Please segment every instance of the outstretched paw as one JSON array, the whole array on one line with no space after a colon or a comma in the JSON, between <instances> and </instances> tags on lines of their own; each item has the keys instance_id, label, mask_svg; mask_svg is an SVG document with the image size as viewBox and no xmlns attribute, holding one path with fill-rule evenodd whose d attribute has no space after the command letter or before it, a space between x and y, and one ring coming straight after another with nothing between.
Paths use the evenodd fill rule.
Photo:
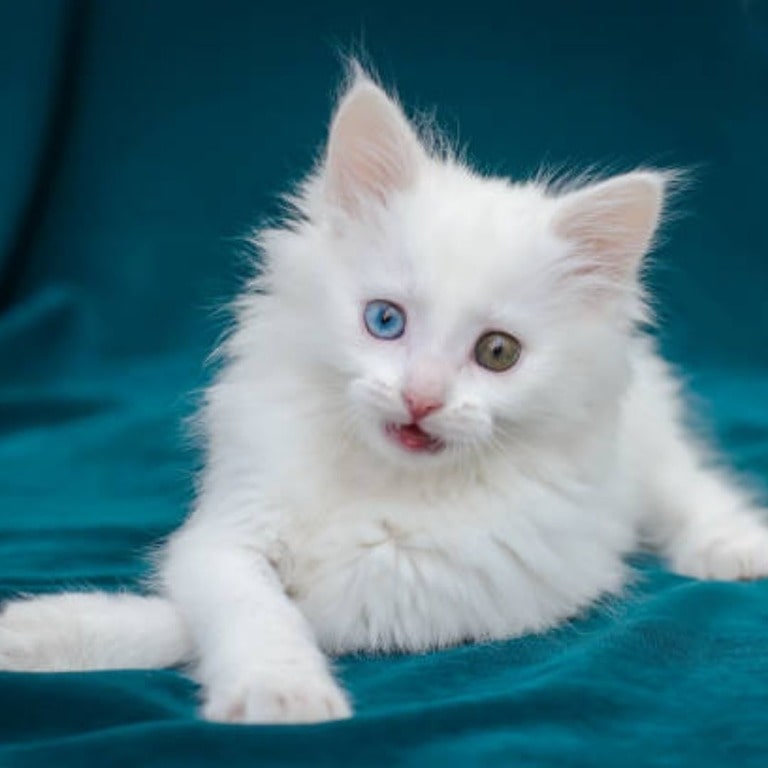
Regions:
<instances>
[{"instance_id":1,"label":"outstretched paw","mask_svg":"<svg viewBox=\"0 0 768 768\"><path fill-rule=\"evenodd\" d=\"M262 668L245 673L237 683L210 686L203 709L203 715L206 719L219 722L249 724L284 723L314 723L349 718L352 712L345 694L325 670L299 671L293 668L287 670Z\"/></svg>"},{"instance_id":2,"label":"outstretched paw","mask_svg":"<svg viewBox=\"0 0 768 768\"><path fill-rule=\"evenodd\" d=\"M738 580L752 580L768 577L768 529L755 522L732 530L722 530L698 536L688 536L685 540L678 542L670 556L670 566L678 573L701 579L729 581Z\"/></svg>"}]
</instances>

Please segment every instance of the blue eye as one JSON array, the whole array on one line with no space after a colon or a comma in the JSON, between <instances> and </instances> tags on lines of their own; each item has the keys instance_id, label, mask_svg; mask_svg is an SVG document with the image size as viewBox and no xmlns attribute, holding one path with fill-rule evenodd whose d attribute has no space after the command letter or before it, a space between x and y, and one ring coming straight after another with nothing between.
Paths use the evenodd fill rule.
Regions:
<instances>
[{"instance_id":1,"label":"blue eye","mask_svg":"<svg viewBox=\"0 0 768 768\"><path fill-rule=\"evenodd\" d=\"M367 329L371 335L379 339L392 340L399 338L404 333L406 322L406 315L403 309L391 302L383 300L374 300L367 303L364 310L364 321Z\"/></svg>"}]
</instances>

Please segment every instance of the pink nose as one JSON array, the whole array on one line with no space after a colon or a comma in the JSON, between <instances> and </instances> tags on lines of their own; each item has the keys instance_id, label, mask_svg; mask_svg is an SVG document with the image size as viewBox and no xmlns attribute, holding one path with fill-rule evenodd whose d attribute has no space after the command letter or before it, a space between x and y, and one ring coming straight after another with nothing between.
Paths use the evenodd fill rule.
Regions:
<instances>
[{"instance_id":1,"label":"pink nose","mask_svg":"<svg viewBox=\"0 0 768 768\"><path fill-rule=\"evenodd\" d=\"M443 402L436 398L405 391L403 394L403 399L414 422L418 422L433 412L443 407Z\"/></svg>"}]
</instances>

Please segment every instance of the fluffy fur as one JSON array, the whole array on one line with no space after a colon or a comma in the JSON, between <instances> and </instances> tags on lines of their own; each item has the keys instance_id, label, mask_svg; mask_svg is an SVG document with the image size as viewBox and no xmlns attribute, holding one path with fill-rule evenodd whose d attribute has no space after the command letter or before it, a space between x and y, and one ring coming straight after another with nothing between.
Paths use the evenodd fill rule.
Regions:
<instances>
[{"instance_id":1,"label":"fluffy fur","mask_svg":"<svg viewBox=\"0 0 768 768\"><path fill-rule=\"evenodd\" d=\"M706 466L702 452L685 430L676 380L637 327L647 315L639 275L659 223L668 176L648 169L557 193L542 184L481 177L419 136L398 107L371 79L358 72L338 102L324 159L294 199L297 215L285 225L259 234L264 271L239 300L236 328L223 349L226 364L209 390L201 421L208 455L194 511L164 549L155 597L94 594L54 596L13 603L0 616L0 669L43 670L165 665L189 661L203 686L205 717L234 722L312 721L345 717L352 711L324 656L352 651L423 651L461 642L510 637L550 628L626 584L625 555L645 542L654 546L678 573L713 579L752 579L768 574L768 535L758 510L730 478ZM523 345L518 364L499 374L482 368L472 356L476 339L489 329L512 333ZM363 306L373 298L394 301L408 313L404 336L388 341L375 338L363 326ZM418 425L443 447L439 452L406 450L384 427L412 423L409 396L438 405Z\"/></svg>"}]
</instances>

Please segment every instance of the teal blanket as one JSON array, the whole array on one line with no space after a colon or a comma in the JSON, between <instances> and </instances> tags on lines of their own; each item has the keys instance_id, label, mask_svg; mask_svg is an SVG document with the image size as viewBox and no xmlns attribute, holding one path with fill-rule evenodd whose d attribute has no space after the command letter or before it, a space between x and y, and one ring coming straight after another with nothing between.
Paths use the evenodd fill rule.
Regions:
<instances>
[{"instance_id":1,"label":"teal blanket","mask_svg":"<svg viewBox=\"0 0 768 768\"><path fill-rule=\"evenodd\" d=\"M681 367L715 442L765 497L768 475L768 1L666 0L437 3L307 2L268 9L249 1L55 0L2 3L0 12L0 598L72 587L131 588L146 574L145 551L183 519L198 458L185 440L182 425L207 377L202 362L226 323L213 309L232 296L244 271L242 234L278 209L273 197L310 166L323 135L338 67L332 48L363 42L386 80L396 80L406 105L424 108L437 103L439 120L470 146L470 156L482 167L521 178L541 163L610 163L612 170L645 162L695 168L696 182L680 201L652 270L664 352ZM0 766L155 766L238 765L768 766L768 583L700 583L669 574L653 559L637 559L637 578L624 595L551 634L418 656L339 659L338 668L357 705L352 721L308 727L235 727L197 721L195 686L176 671L33 675L0 673Z\"/></svg>"}]
</instances>

